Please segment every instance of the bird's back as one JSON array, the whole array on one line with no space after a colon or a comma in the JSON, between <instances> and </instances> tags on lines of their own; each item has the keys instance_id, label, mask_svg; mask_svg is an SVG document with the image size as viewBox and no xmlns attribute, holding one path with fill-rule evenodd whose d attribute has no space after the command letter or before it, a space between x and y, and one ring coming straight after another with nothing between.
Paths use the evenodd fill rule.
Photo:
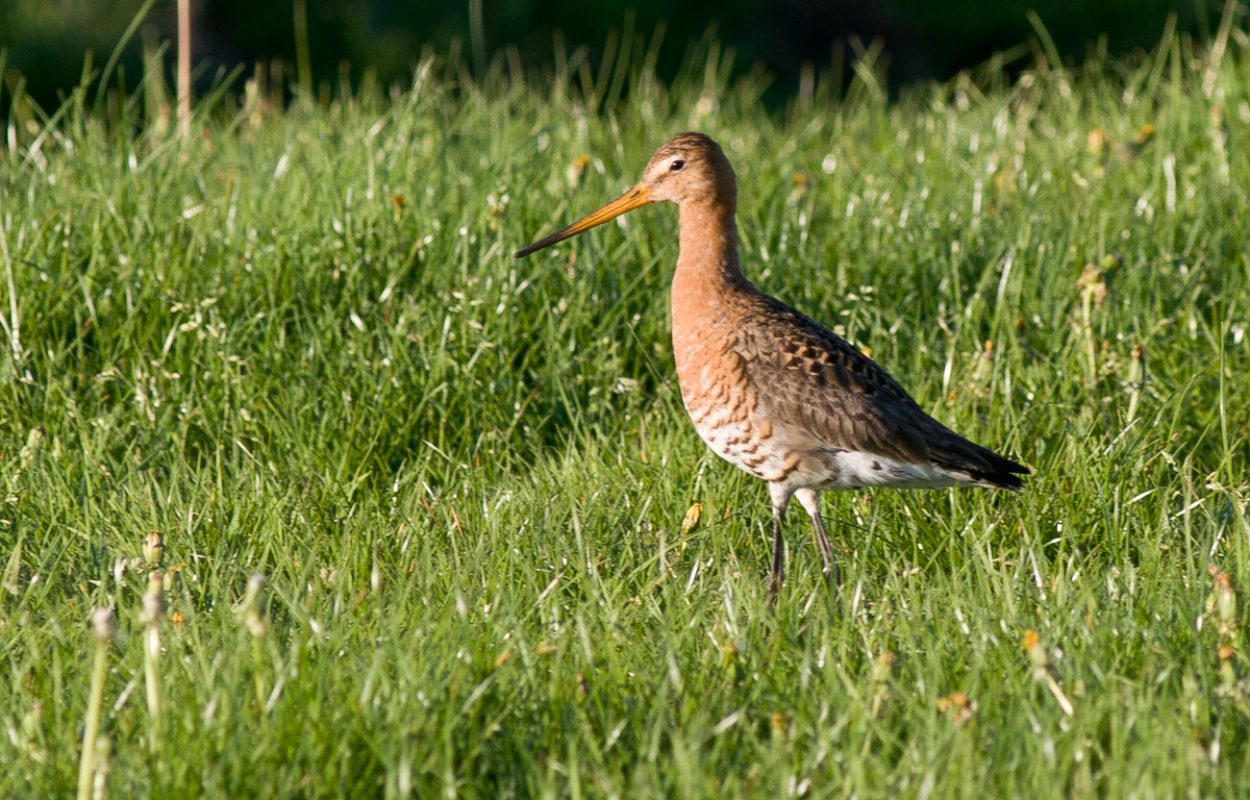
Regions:
<instances>
[{"instance_id":1,"label":"bird's back","mask_svg":"<svg viewBox=\"0 0 1250 800\"><path fill-rule=\"evenodd\" d=\"M701 392L700 402L686 404L704 440L724 458L767 480L817 488L853 488L861 486L941 487L964 484L1017 489L1028 469L958 435L928 415L885 370L845 340L799 312L746 284L735 293L736 320L701 342L705 353L714 353L720 380L709 382L713 390ZM691 383L689 364L682 385L684 398Z\"/></svg>"}]
</instances>

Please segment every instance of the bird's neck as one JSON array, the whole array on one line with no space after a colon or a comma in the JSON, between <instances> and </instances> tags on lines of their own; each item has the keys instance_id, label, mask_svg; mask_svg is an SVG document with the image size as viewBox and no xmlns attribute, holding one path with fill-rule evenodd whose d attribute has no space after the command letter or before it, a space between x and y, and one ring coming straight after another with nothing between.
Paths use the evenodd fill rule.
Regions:
<instances>
[{"instance_id":1,"label":"bird's neck","mask_svg":"<svg viewBox=\"0 0 1250 800\"><path fill-rule=\"evenodd\" d=\"M746 283L739 264L736 219L736 204L732 198L725 200L717 198L706 201L685 202L679 205L679 255L672 285L674 306L701 303L703 299L743 287Z\"/></svg>"},{"instance_id":2,"label":"bird's neck","mask_svg":"<svg viewBox=\"0 0 1250 800\"><path fill-rule=\"evenodd\" d=\"M745 304L736 301L751 289L741 271L738 260L735 204L731 201L727 203L704 202L680 204L679 255L671 289L671 318L673 345L682 390L697 383L700 366L731 341Z\"/></svg>"}]
</instances>

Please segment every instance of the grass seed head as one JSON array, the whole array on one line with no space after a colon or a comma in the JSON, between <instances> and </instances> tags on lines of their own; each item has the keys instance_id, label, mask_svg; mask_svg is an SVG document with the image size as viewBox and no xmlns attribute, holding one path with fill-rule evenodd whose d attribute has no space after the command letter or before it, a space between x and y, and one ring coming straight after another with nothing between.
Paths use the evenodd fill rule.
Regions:
<instances>
[{"instance_id":1,"label":"grass seed head","mask_svg":"<svg viewBox=\"0 0 1250 800\"><path fill-rule=\"evenodd\" d=\"M264 577L258 574L253 574L249 579L245 596L239 607L238 611L249 633L254 637L259 638L265 636L268 631L268 626L263 614Z\"/></svg>"},{"instance_id":2,"label":"grass seed head","mask_svg":"<svg viewBox=\"0 0 1250 800\"><path fill-rule=\"evenodd\" d=\"M566 172L566 181L569 188L576 188L581 182L588 168L592 164L591 156L583 154L576 157L569 165Z\"/></svg>"},{"instance_id":3,"label":"grass seed head","mask_svg":"<svg viewBox=\"0 0 1250 800\"><path fill-rule=\"evenodd\" d=\"M1026 629L1023 634L1022 639L1022 645L1026 652L1032 664L1036 667L1043 667L1047 666L1049 661L1041 642L1041 638L1038 632L1033 629Z\"/></svg>"},{"instance_id":4,"label":"grass seed head","mask_svg":"<svg viewBox=\"0 0 1250 800\"><path fill-rule=\"evenodd\" d=\"M688 509L684 516L681 526L681 530L683 534L688 534L698 526L703 508L702 502L694 502Z\"/></svg>"},{"instance_id":5,"label":"grass seed head","mask_svg":"<svg viewBox=\"0 0 1250 800\"><path fill-rule=\"evenodd\" d=\"M112 642L117 633L117 627L114 613L112 607L101 607L93 610L90 617L93 634L97 640L102 643Z\"/></svg>"},{"instance_id":6,"label":"grass seed head","mask_svg":"<svg viewBox=\"0 0 1250 800\"><path fill-rule=\"evenodd\" d=\"M975 709L975 705L964 692L955 692L937 699L936 705L939 712L947 715L953 725L961 724L971 718Z\"/></svg>"},{"instance_id":7,"label":"grass seed head","mask_svg":"<svg viewBox=\"0 0 1250 800\"><path fill-rule=\"evenodd\" d=\"M142 598L139 620L142 625L149 626L157 625L163 617L165 612L165 606L163 586L164 580L161 572L155 570L149 573L147 588Z\"/></svg>"},{"instance_id":8,"label":"grass seed head","mask_svg":"<svg viewBox=\"0 0 1250 800\"><path fill-rule=\"evenodd\" d=\"M1237 606L1236 595L1229 574L1213 563L1208 565L1208 571L1213 581L1213 587L1205 606L1206 616L1213 618L1221 644L1234 646L1239 636L1239 621L1237 617Z\"/></svg>"},{"instance_id":9,"label":"grass seed head","mask_svg":"<svg viewBox=\"0 0 1250 800\"><path fill-rule=\"evenodd\" d=\"M26 442L20 451L19 456L19 461L22 467L27 467L31 464L42 448L45 437L45 432L43 426L35 426L29 431Z\"/></svg>"},{"instance_id":10,"label":"grass seed head","mask_svg":"<svg viewBox=\"0 0 1250 800\"><path fill-rule=\"evenodd\" d=\"M159 566L163 557L164 547L162 534L156 530L151 530L146 534L143 545L143 555L145 563L150 569Z\"/></svg>"}]
</instances>

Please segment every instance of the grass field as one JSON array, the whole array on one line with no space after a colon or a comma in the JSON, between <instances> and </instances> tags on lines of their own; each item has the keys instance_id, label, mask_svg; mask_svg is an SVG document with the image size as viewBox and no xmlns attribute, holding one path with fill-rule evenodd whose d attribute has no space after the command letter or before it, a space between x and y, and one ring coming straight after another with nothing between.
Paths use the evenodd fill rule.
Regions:
<instances>
[{"instance_id":1,"label":"grass field","mask_svg":"<svg viewBox=\"0 0 1250 800\"><path fill-rule=\"evenodd\" d=\"M203 101L189 137L174 134L159 80L124 101L84 89L49 122L18 100L0 146L0 471L0 798L67 797L79 786L83 739L93 745L82 788L115 797L1222 797L1250 782L1250 656L1241 629L1250 574L1250 339L1250 41L1228 28L1205 48L1172 37L1141 59L1062 69L1039 46L1036 65L1008 80L996 68L887 99L868 64L845 88L822 83L781 112L764 113L757 79L732 81L714 50L668 88L620 61L596 76L565 64L542 80L495 73L477 83L429 61L402 92L360 91L332 102L275 103L273 87ZM744 267L753 281L868 348L937 418L1037 471L1023 493L879 491L825 497L845 591L827 591L802 513L788 517L792 569L775 611L767 610L768 504L764 487L706 452L680 407L668 339L667 285L676 255L675 210L658 206L521 262L508 254L629 186L655 145L688 128L720 139L739 172ZM107 642L94 636L88 617L99 607L115 612ZM151 530L163 535L163 552L143 549ZM149 562L165 576L149 593Z\"/></svg>"}]
</instances>

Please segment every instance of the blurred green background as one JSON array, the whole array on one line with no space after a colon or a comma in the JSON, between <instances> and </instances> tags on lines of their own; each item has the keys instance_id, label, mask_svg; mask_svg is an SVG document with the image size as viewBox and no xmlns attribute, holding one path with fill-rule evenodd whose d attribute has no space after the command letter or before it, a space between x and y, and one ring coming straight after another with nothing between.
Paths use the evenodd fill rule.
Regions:
<instances>
[{"instance_id":1,"label":"blurred green background","mask_svg":"<svg viewBox=\"0 0 1250 800\"><path fill-rule=\"evenodd\" d=\"M882 43L887 76L892 88L923 79L941 79L1036 37L1027 12L1035 11L1065 59L1078 61L1094 48L1123 53L1157 44L1170 16L1181 30L1203 36L1219 16L1221 0L945 0L875 0L691 0L681 3L641 0L626 4L588 0L307 0L308 40L314 80L337 83L345 63L356 80L371 70L385 83L405 80L424 47L448 54L458 43L467 64L476 71L512 45L513 62L538 69L552 64L557 47L571 53L581 46L593 63L604 56L613 30L651 38L663 31L656 65L661 78L675 75L692 45L710 36L734 51L737 72L762 66L771 77L774 96L788 96L798 83L804 65L845 68L858 43ZM96 66L103 63L142 4L142 0L1 0L0 5L0 47L7 51L6 79L11 86L20 73L30 94L47 106L80 80L85 52L94 51ZM197 0L193 2L195 60L200 88L210 84L220 69L277 59L291 64L295 58L295 0ZM142 41L173 40L176 14L172 0L157 2L122 61L125 76L138 77Z\"/></svg>"}]
</instances>

